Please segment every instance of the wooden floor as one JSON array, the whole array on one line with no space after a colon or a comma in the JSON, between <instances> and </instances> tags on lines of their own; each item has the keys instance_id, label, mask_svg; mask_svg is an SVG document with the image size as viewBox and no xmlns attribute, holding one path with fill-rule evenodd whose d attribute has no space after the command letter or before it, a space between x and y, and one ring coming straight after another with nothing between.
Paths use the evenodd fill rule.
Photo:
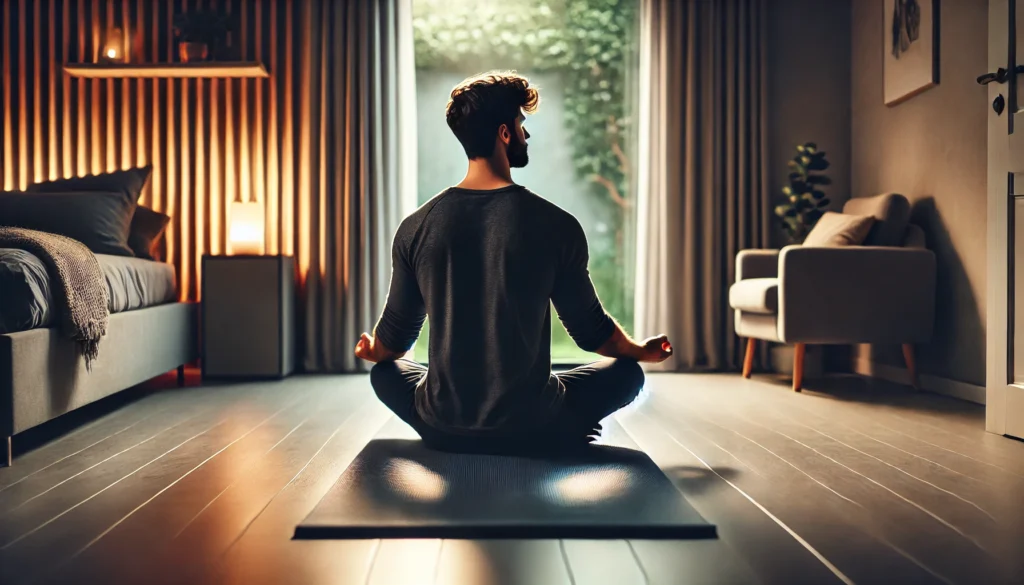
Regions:
<instances>
[{"instance_id":1,"label":"wooden floor","mask_svg":"<svg viewBox=\"0 0 1024 585\"><path fill-rule=\"evenodd\" d=\"M0 583L242 583L617 585L641 584L1024 583L1024 443L983 432L983 407L856 377L825 380L796 395L771 378L743 380L738 375L652 375L640 401L606 425L606 442L643 449L665 470L691 504L719 529L719 539L704 541L292 541L291 534L367 441L376 436L408 433L374 399L365 376L295 377L284 381L175 389L147 394L38 447L18 453L12 468L0 469Z\"/></svg>"}]
</instances>

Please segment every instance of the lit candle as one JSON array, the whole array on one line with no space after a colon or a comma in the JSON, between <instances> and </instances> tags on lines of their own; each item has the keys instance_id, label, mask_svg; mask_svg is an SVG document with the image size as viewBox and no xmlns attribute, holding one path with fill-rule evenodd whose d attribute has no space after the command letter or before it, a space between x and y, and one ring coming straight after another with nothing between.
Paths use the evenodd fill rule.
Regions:
<instances>
[{"instance_id":1,"label":"lit candle","mask_svg":"<svg viewBox=\"0 0 1024 585\"><path fill-rule=\"evenodd\" d=\"M124 40L121 28L113 28L108 32L103 53L107 60L114 62L124 62L124 51L123 46Z\"/></svg>"}]
</instances>

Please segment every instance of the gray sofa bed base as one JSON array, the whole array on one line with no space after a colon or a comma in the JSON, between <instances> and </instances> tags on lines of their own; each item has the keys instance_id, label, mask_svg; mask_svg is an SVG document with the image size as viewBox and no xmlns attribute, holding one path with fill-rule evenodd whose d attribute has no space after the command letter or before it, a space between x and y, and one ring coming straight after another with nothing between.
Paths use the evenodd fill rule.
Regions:
<instances>
[{"instance_id":1,"label":"gray sofa bed base","mask_svg":"<svg viewBox=\"0 0 1024 585\"><path fill-rule=\"evenodd\" d=\"M177 368L182 383L183 365L193 361L198 357L197 305L193 303L172 303L110 315L106 337L100 343L100 354L89 373L73 342L62 336L56 328L44 328L0 335L0 439L6 439L0 458L0 466L11 464L10 437L105 397L116 393Z\"/></svg>"}]
</instances>

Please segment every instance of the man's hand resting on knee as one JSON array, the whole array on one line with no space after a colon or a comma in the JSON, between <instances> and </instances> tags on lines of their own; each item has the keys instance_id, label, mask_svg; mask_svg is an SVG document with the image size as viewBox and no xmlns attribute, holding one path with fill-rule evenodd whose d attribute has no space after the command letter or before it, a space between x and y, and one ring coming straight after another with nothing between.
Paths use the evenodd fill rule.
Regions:
<instances>
[{"instance_id":1,"label":"man's hand resting on knee","mask_svg":"<svg viewBox=\"0 0 1024 585\"><path fill-rule=\"evenodd\" d=\"M358 358L375 363L399 359L405 355L405 352L395 352L389 349L377 341L376 338L364 332L361 336L355 348L355 354Z\"/></svg>"},{"instance_id":2,"label":"man's hand resting on knee","mask_svg":"<svg viewBox=\"0 0 1024 585\"><path fill-rule=\"evenodd\" d=\"M671 345L666 335L662 335L649 338L639 344L635 342L616 324L614 334L595 352L605 357L631 359L641 362L662 362L672 355Z\"/></svg>"}]
</instances>

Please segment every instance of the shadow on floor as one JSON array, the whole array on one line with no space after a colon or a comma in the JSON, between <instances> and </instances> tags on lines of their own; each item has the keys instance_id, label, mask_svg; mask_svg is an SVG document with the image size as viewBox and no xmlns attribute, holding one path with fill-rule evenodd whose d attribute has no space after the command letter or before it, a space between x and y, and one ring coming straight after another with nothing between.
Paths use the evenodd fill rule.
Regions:
<instances>
[{"instance_id":1,"label":"shadow on floor","mask_svg":"<svg viewBox=\"0 0 1024 585\"><path fill-rule=\"evenodd\" d=\"M954 414L968 421L984 426L985 406L928 391L914 390L909 386L875 378L853 374L831 374L826 376L807 380L804 385L803 393L843 402L852 402L875 405L883 405L916 413L939 414ZM789 392L788 379L771 375L761 375L762 380Z\"/></svg>"},{"instance_id":2,"label":"shadow on floor","mask_svg":"<svg viewBox=\"0 0 1024 585\"><path fill-rule=\"evenodd\" d=\"M702 493L706 488L711 487L722 478L730 480L738 475L738 470L728 467L717 467L712 471L702 467L684 466L665 467L661 471L675 483L685 485L688 495Z\"/></svg>"}]
</instances>

